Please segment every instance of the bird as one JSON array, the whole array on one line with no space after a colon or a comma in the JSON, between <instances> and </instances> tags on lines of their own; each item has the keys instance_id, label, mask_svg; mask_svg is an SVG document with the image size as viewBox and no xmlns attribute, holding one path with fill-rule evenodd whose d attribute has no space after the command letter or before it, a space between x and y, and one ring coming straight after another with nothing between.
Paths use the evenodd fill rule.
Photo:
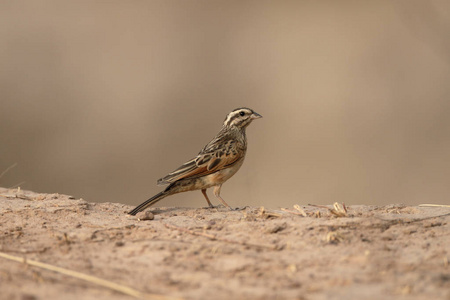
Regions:
<instances>
[{"instance_id":1,"label":"bird","mask_svg":"<svg viewBox=\"0 0 450 300\"><path fill-rule=\"evenodd\" d=\"M221 129L218 133L195 157L188 161L172 172L157 181L158 185L170 184L163 191L155 195L132 210L127 214L135 215L153 205L157 202L168 196L179 193L188 191L201 190L210 208L214 208L208 197L206 190L211 187L214 187L213 193L219 201L226 207L233 210L222 198L220 195L222 184L234 175L239 170L243 163L247 148L246 128L254 120L263 117L250 108L242 107L233 110L226 116Z\"/></svg>"}]
</instances>

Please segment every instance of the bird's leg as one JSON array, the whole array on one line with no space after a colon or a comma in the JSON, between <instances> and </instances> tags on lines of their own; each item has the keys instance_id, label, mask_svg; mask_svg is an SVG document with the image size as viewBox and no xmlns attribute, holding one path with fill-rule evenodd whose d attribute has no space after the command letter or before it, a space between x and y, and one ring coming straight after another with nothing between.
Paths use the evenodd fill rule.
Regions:
<instances>
[{"instance_id":1,"label":"bird's leg","mask_svg":"<svg viewBox=\"0 0 450 300\"><path fill-rule=\"evenodd\" d=\"M233 208L232 208L220 197L220 193L221 187L223 185L218 185L214 187L214 194L216 197L217 198L221 201L223 205L227 207L231 210L233 210Z\"/></svg>"},{"instance_id":2,"label":"bird's leg","mask_svg":"<svg viewBox=\"0 0 450 300\"><path fill-rule=\"evenodd\" d=\"M203 189L201 190L210 208L214 208L214 207L210 201L207 195L206 190L207 189Z\"/></svg>"}]
</instances>

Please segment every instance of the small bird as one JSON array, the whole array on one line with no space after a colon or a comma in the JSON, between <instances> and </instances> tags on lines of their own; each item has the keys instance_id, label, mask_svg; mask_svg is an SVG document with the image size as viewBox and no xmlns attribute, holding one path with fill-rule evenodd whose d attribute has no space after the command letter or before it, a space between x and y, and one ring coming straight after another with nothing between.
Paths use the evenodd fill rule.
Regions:
<instances>
[{"instance_id":1,"label":"small bird","mask_svg":"<svg viewBox=\"0 0 450 300\"><path fill-rule=\"evenodd\" d=\"M254 119L262 118L261 115L248 108L237 108L228 114L224 121L222 128L216 136L199 152L197 156L185 163L175 170L157 181L158 185L170 184L167 188L141 204L129 212L130 215L135 215L168 196L186 191L201 190L209 206L213 207L205 191L210 187L214 187L214 194L227 208L233 209L220 197L220 192L222 184L234 175L242 165L245 157L247 147L246 128Z\"/></svg>"}]
</instances>

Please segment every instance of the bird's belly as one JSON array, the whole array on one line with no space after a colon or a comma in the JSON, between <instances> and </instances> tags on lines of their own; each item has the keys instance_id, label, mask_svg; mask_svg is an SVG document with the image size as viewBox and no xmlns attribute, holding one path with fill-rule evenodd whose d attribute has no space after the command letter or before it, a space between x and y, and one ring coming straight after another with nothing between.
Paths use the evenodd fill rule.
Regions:
<instances>
[{"instance_id":1,"label":"bird's belly","mask_svg":"<svg viewBox=\"0 0 450 300\"><path fill-rule=\"evenodd\" d=\"M209 175L202 177L204 184L208 186L209 187L222 184L230 178L239 170L243 163L243 158L242 160L238 162L234 165L231 167L221 170Z\"/></svg>"},{"instance_id":2,"label":"bird's belly","mask_svg":"<svg viewBox=\"0 0 450 300\"><path fill-rule=\"evenodd\" d=\"M170 189L172 194L188 191L191 191L201 189L205 189L222 184L234 175L239 169L243 163L243 159L230 167L216 172L208 175L196 178L189 178L180 180L174 183L174 184Z\"/></svg>"}]
</instances>

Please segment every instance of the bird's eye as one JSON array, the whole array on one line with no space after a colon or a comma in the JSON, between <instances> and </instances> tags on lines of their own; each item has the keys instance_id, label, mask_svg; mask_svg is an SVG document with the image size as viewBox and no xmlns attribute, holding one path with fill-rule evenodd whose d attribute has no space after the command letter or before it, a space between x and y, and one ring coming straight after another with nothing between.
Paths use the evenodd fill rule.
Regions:
<instances>
[{"instance_id":1,"label":"bird's eye","mask_svg":"<svg viewBox=\"0 0 450 300\"><path fill-rule=\"evenodd\" d=\"M240 114L240 116L244 116L245 114L245 112L241 111Z\"/></svg>"}]
</instances>

